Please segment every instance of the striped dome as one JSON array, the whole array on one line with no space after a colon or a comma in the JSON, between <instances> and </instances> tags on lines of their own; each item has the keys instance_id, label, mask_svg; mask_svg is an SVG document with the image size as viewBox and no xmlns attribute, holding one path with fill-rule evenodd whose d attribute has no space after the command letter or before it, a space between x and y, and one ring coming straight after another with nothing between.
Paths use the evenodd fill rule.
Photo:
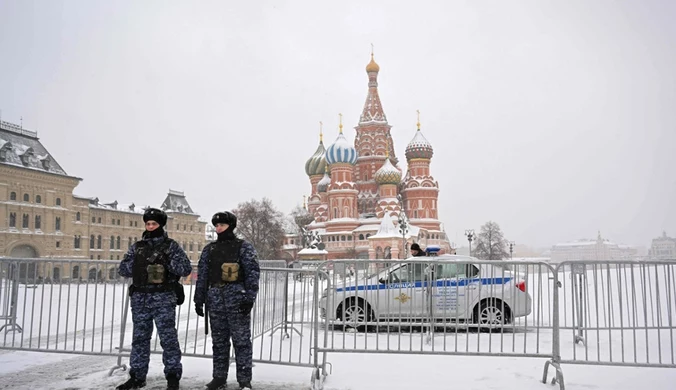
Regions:
<instances>
[{"instance_id":1,"label":"striped dome","mask_svg":"<svg viewBox=\"0 0 676 390\"><path fill-rule=\"evenodd\" d=\"M307 161L305 165L305 171L308 176L320 175L324 173L326 165L326 161L325 157L326 151L324 145L321 140L315 152Z\"/></svg>"},{"instance_id":2,"label":"striped dome","mask_svg":"<svg viewBox=\"0 0 676 390\"><path fill-rule=\"evenodd\" d=\"M331 182L331 179L327 172L325 173L323 178L318 182L317 187L317 192L322 193L327 191L328 187Z\"/></svg>"},{"instance_id":3,"label":"striped dome","mask_svg":"<svg viewBox=\"0 0 676 390\"><path fill-rule=\"evenodd\" d=\"M410 141L405 150L405 155L408 160L416 158L420 158L431 159L433 155L433 150L432 146L423 135L421 131L418 129L413 139Z\"/></svg>"},{"instance_id":4,"label":"striped dome","mask_svg":"<svg viewBox=\"0 0 676 390\"><path fill-rule=\"evenodd\" d=\"M349 143L342 133L340 133L337 138L335 142L327 149L326 154L326 160L329 165L339 163L345 163L355 165L357 158L357 152L355 148Z\"/></svg>"},{"instance_id":5,"label":"striped dome","mask_svg":"<svg viewBox=\"0 0 676 390\"><path fill-rule=\"evenodd\" d=\"M376 172L374 178L376 182L380 185L392 184L396 185L400 183L401 179L401 172L391 163L388 157L385 162L381 168Z\"/></svg>"}]
</instances>

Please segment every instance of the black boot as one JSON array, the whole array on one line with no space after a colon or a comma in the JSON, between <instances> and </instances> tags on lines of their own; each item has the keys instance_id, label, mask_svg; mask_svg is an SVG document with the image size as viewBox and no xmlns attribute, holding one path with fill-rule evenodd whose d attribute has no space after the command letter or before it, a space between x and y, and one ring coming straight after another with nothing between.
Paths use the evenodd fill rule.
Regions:
<instances>
[{"instance_id":1,"label":"black boot","mask_svg":"<svg viewBox=\"0 0 676 390\"><path fill-rule=\"evenodd\" d=\"M167 390L178 390L179 388L179 379L176 375L172 374L171 374L167 376Z\"/></svg>"},{"instance_id":2,"label":"black boot","mask_svg":"<svg viewBox=\"0 0 676 390\"><path fill-rule=\"evenodd\" d=\"M117 389L115 390L126 390L137 389L142 388L146 386L146 381L144 380L140 380L136 378L132 375L129 380L115 388Z\"/></svg>"},{"instance_id":3,"label":"black boot","mask_svg":"<svg viewBox=\"0 0 676 390\"><path fill-rule=\"evenodd\" d=\"M212 379L212 381L207 384L206 387L207 390L222 390L226 389L226 378L218 378L216 377Z\"/></svg>"},{"instance_id":4,"label":"black boot","mask_svg":"<svg viewBox=\"0 0 676 390\"><path fill-rule=\"evenodd\" d=\"M252 389L251 382L249 381L245 381L247 382L239 382L239 384L240 390L245 389Z\"/></svg>"}]
</instances>

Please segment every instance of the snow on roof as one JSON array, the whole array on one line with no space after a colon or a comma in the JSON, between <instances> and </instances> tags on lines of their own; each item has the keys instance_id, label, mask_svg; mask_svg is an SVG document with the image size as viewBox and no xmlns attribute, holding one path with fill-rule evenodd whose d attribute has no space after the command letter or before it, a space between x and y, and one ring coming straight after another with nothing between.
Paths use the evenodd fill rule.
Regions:
<instances>
[{"instance_id":1,"label":"snow on roof","mask_svg":"<svg viewBox=\"0 0 676 390\"><path fill-rule=\"evenodd\" d=\"M299 255L304 254L327 254L329 253L325 250L321 250L316 248L305 248L298 252Z\"/></svg>"},{"instance_id":2,"label":"snow on roof","mask_svg":"<svg viewBox=\"0 0 676 390\"><path fill-rule=\"evenodd\" d=\"M67 176L65 171L41 143L37 137L37 133L31 131L25 130L19 126L5 121L0 121L0 148L4 148L3 158L0 163L7 164L49 173ZM29 150L33 153L26 154Z\"/></svg>"},{"instance_id":3,"label":"snow on roof","mask_svg":"<svg viewBox=\"0 0 676 390\"><path fill-rule=\"evenodd\" d=\"M370 224L365 224L360 226L355 229L354 228L354 232L371 231L377 231L379 228L379 224L375 223L368 223ZM373 222L373 219L372 221L369 222Z\"/></svg>"},{"instance_id":4,"label":"snow on roof","mask_svg":"<svg viewBox=\"0 0 676 390\"><path fill-rule=\"evenodd\" d=\"M378 238L387 238L400 237L401 235L398 230L395 226L393 221L389 213L385 213L382 219L378 232L374 235L370 236L369 239Z\"/></svg>"}]
</instances>

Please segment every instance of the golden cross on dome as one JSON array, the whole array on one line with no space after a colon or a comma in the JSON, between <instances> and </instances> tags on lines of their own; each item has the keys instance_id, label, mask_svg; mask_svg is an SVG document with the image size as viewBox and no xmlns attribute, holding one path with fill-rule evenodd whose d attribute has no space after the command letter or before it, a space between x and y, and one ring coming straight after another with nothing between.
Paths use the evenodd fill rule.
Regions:
<instances>
[{"instance_id":1,"label":"golden cross on dome","mask_svg":"<svg viewBox=\"0 0 676 390\"><path fill-rule=\"evenodd\" d=\"M342 116L342 113L339 113L339 130L340 134L343 134Z\"/></svg>"},{"instance_id":2,"label":"golden cross on dome","mask_svg":"<svg viewBox=\"0 0 676 390\"><path fill-rule=\"evenodd\" d=\"M417 114L417 128L419 132L420 129L420 125L421 127L420 120L420 111L418 110L416 110Z\"/></svg>"},{"instance_id":3,"label":"golden cross on dome","mask_svg":"<svg viewBox=\"0 0 676 390\"><path fill-rule=\"evenodd\" d=\"M319 121L320 127L320 142L323 142L323 125L322 121Z\"/></svg>"}]
</instances>

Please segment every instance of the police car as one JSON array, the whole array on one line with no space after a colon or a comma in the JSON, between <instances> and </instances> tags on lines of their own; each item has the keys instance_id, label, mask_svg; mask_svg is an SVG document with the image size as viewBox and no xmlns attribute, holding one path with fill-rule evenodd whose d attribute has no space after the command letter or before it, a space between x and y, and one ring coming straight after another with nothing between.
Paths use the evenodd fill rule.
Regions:
<instances>
[{"instance_id":1,"label":"police car","mask_svg":"<svg viewBox=\"0 0 676 390\"><path fill-rule=\"evenodd\" d=\"M436 322L460 322L492 327L500 327L514 323L515 318L527 316L531 313L532 300L527 291L525 281L513 272L499 263L491 264L476 264L479 260L472 257L453 255L443 255L434 257L413 257L363 279L337 283L324 290L320 302L320 315L326 320L347 325L360 326L368 323L429 321Z\"/></svg>"}]
</instances>

